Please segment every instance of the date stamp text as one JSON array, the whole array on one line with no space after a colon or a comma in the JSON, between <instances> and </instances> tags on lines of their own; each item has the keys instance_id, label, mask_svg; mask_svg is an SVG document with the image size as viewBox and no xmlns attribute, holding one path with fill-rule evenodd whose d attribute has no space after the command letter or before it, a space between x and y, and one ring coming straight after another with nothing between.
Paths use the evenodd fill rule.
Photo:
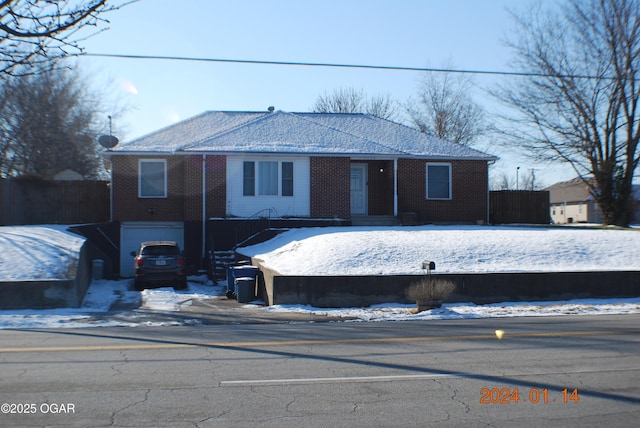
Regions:
<instances>
[{"instance_id":1,"label":"date stamp text","mask_svg":"<svg viewBox=\"0 0 640 428\"><path fill-rule=\"evenodd\" d=\"M482 388L480 391L480 404L516 404L529 402L535 404L562 403L567 404L579 402L579 392L577 388L571 390L567 388L560 391L560 393L555 392L551 392L546 388L542 389L536 388L531 388L527 390L521 390L518 388Z\"/></svg>"}]
</instances>

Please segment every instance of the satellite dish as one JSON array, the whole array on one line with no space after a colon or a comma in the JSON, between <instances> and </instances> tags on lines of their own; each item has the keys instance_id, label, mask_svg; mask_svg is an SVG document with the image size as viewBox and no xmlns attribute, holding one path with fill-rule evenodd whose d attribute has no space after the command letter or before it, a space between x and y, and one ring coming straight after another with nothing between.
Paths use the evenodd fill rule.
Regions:
<instances>
[{"instance_id":1,"label":"satellite dish","mask_svg":"<svg viewBox=\"0 0 640 428\"><path fill-rule=\"evenodd\" d=\"M110 149L116 146L119 142L118 138L114 136L110 135L103 135L98 138L98 140L99 144L104 147L108 149Z\"/></svg>"}]
</instances>

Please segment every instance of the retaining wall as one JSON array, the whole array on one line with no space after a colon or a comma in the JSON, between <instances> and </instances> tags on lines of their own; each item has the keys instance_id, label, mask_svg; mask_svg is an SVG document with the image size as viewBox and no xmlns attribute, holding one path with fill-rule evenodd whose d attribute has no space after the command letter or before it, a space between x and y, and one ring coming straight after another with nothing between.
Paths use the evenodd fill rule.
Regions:
<instances>
[{"instance_id":1,"label":"retaining wall","mask_svg":"<svg viewBox=\"0 0 640 428\"><path fill-rule=\"evenodd\" d=\"M502 273L454 274L434 274L433 277L451 280L456 284L456 291L446 302L472 302L477 304L494 303L506 301L529 301L562 300L580 298L593 298L640 297L640 271L594 272ZM318 307L359 307L387 303L413 303L406 296L406 290L413 283L423 278L423 275L359 276L285 276L260 266L259 260L253 260L261 269L259 288L260 296L268 305L283 304L300 304Z\"/></svg>"},{"instance_id":2,"label":"retaining wall","mask_svg":"<svg viewBox=\"0 0 640 428\"><path fill-rule=\"evenodd\" d=\"M75 269L75 276L68 279L57 279L33 281L20 281L0 282L0 309L38 309L53 308L80 307L91 281L91 263L88 245L86 241L81 248Z\"/></svg>"}]
</instances>

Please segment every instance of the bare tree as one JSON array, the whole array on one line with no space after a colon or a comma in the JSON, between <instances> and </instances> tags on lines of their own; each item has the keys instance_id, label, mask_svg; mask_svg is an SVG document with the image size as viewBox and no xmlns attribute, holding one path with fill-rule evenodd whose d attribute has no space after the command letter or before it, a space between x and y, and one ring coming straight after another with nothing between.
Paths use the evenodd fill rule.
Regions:
<instances>
[{"instance_id":1,"label":"bare tree","mask_svg":"<svg viewBox=\"0 0 640 428\"><path fill-rule=\"evenodd\" d=\"M426 76L420 85L417 101L410 99L406 106L406 110L412 124L421 131L458 144L470 145L479 137L485 134L488 128L485 119L484 110L472 100L470 94L472 87L472 81L466 76L455 75L449 71L441 73L432 73Z\"/></svg>"},{"instance_id":2,"label":"bare tree","mask_svg":"<svg viewBox=\"0 0 640 428\"><path fill-rule=\"evenodd\" d=\"M492 190L500 191L501 190L511 190L515 189L515 180L512 180L506 172L503 172L499 175L492 175L492 180L490 186Z\"/></svg>"},{"instance_id":3,"label":"bare tree","mask_svg":"<svg viewBox=\"0 0 640 428\"><path fill-rule=\"evenodd\" d=\"M48 178L65 169L73 169L88 178L98 178L104 170L100 154L101 149L97 142L97 137L108 127L107 116L100 107L102 96L89 88L89 81L77 71L66 67L62 67L28 76L14 77L0 82L0 146L0 177L12 177L32 174Z\"/></svg>"},{"instance_id":4,"label":"bare tree","mask_svg":"<svg viewBox=\"0 0 640 428\"><path fill-rule=\"evenodd\" d=\"M97 32L102 31L99 26L108 22L101 16L136 0L132 0L113 5L109 5L107 0L0 0L0 77L9 74L26 74L39 70L42 65L75 53L80 53L82 49L79 43Z\"/></svg>"},{"instance_id":5,"label":"bare tree","mask_svg":"<svg viewBox=\"0 0 640 428\"><path fill-rule=\"evenodd\" d=\"M337 89L330 93L324 93L317 98L312 111L318 113L367 113L385 119L394 120L397 115L396 103L387 95L378 95L368 98L363 90L350 87Z\"/></svg>"},{"instance_id":6,"label":"bare tree","mask_svg":"<svg viewBox=\"0 0 640 428\"><path fill-rule=\"evenodd\" d=\"M538 190L542 187L535 173L535 168L530 168L527 170L523 170L519 169L515 176L512 176L506 172L502 172L498 175L492 175L492 180L490 186L492 190L522 190L533 191Z\"/></svg>"},{"instance_id":7,"label":"bare tree","mask_svg":"<svg viewBox=\"0 0 640 428\"><path fill-rule=\"evenodd\" d=\"M633 175L639 161L637 148L640 136L640 4L638 0L570 0L555 10L546 10L539 6L520 15L511 12L516 25L515 38L508 43L516 53L516 68L531 74L502 87L496 94L515 111L510 118L513 125L506 133L514 144L521 144L540 160L559 160L569 163L590 188L602 211L605 224L629 225L632 213L632 185Z\"/></svg>"}]
</instances>

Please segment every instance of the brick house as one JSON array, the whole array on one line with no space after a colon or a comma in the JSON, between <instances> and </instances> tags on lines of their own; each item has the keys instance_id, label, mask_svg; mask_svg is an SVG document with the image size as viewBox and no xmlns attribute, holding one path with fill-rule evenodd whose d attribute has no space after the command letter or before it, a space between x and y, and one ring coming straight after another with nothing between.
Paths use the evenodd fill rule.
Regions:
<instances>
[{"instance_id":1,"label":"brick house","mask_svg":"<svg viewBox=\"0 0 640 428\"><path fill-rule=\"evenodd\" d=\"M211 111L175 124L109 150L107 154L112 163L112 220L120 223L121 275L129 276L130 252L144 239L171 239L181 242L191 260L202 259L208 245L205 238L210 222L257 217L268 211L272 217L284 218L338 220L350 225L371 217L407 218L413 223L469 223L488 222L488 164L497 158L473 149L434 138L411 128L366 114L330 114L274 112L229 112Z\"/></svg>"}]
</instances>

